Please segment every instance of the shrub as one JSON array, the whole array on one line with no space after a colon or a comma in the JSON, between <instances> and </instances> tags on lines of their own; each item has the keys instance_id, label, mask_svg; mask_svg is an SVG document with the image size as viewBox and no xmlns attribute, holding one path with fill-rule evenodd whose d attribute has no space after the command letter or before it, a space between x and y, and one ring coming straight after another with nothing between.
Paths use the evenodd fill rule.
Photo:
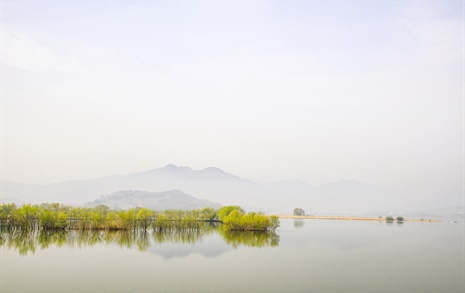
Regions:
<instances>
[{"instance_id":1,"label":"shrub","mask_svg":"<svg viewBox=\"0 0 465 293\"><path fill-rule=\"evenodd\" d=\"M301 208L295 208L293 211L293 215L296 216L303 216L305 215L305 211Z\"/></svg>"},{"instance_id":2,"label":"shrub","mask_svg":"<svg viewBox=\"0 0 465 293\"><path fill-rule=\"evenodd\" d=\"M224 226L225 230L230 231L274 231L279 225L279 221L278 217L274 216L267 216L261 213L256 213L252 212L246 214L238 210L234 210L227 216L223 218Z\"/></svg>"},{"instance_id":3,"label":"shrub","mask_svg":"<svg viewBox=\"0 0 465 293\"><path fill-rule=\"evenodd\" d=\"M228 216L231 212L236 211L237 211L240 213L244 213L244 211L241 207L237 206L224 206L219 209L217 213L217 216L220 221L223 221L224 218Z\"/></svg>"}]
</instances>

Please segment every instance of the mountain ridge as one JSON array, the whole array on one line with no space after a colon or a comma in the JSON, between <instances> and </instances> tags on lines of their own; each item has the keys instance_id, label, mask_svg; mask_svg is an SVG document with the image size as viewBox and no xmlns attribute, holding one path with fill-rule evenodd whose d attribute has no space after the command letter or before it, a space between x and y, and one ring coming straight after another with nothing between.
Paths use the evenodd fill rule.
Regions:
<instances>
[{"instance_id":1,"label":"mountain ridge","mask_svg":"<svg viewBox=\"0 0 465 293\"><path fill-rule=\"evenodd\" d=\"M187 194L179 190L171 190L159 192L152 192L136 190L119 190L107 195L102 195L100 198L90 202L85 203L84 206L94 207L98 205L105 205L113 209L127 209L137 207L144 207L153 210L158 210L179 209L184 210L197 209L209 207L218 208L222 205L204 199L200 199Z\"/></svg>"},{"instance_id":2,"label":"mountain ridge","mask_svg":"<svg viewBox=\"0 0 465 293\"><path fill-rule=\"evenodd\" d=\"M163 167L125 175L117 175L85 180L72 180L49 184L43 186L2 181L2 188L3 202L11 201L19 203L61 202L78 205L98 199L102 195L107 195L120 190L141 190L149 192L158 192L177 189L195 197L226 205L239 205L251 210L259 210L278 213L291 211L296 207L301 207L312 213L359 213L386 210L402 210L423 209L433 206L445 206L451 204L441 201L442 192L432 197L424 196L422 201L415 201L393 192L374 185L351 179L342 179L335 182L312 185L302 180L283 180L262 184L228 173L217 167L209 167L199 170L194 170L188 167L169 164ZM448 197L452 203L459 196L457 192Z\"/></svg>"}]
</instances>

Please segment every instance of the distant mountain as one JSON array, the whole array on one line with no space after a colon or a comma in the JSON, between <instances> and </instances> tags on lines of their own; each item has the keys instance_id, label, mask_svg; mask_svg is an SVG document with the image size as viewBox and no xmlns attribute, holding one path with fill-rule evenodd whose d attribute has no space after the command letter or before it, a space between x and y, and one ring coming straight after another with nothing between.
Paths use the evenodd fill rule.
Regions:
<instances>
[{"instance_id":1,"label":"distant mountain","mask_svg":"<svg viewBox=\"0 0 465 293\"><path fill-rule=\"evenodd\" d=\"M2 202L13 202L20 203L28 199L31 195L35 194L39 186L31 184L16 183L8 181L2 181L1 184Z\"/></svg>"},{"instance_id":2,"label":"distant mountain","mask_svg":"<svg viewBox=\"0 0 465 293\"><path fill-rule=\"evenodd\" d=\"M194 196L225 204L235 204L250 207L263 201L260 196L268 193L264 187L252 181L235 176L220 169L212 167L201 170L193 170L188 167L179 167L172 164L165 167L127 175L120 175L88 180L67 181L43 186L21 184L6 182L2 188L4 201L13 201L18 203L27 202L36 203L48 201L61 202L69 204L81 204L98 198L102 195L107 194L120 190L145 190L151 192L158 192L166 190L180 190Z\"/></svg>"},{"instance_id":3,"label":"distant mountain","mask_svg":"<svg viewBox=\"0 0 465 293\"><path fill-rule=\"evenodd\" d=\"M174 190L162 192L153 192L141 191L127 190L125 191L118 191L108 195L101 196L101 198L85 204L85 206L94 207L101 204L105 205L113 209L127 209L137 207L144 207L152 210L156 210L179 209L184 210L199 209L207 207L219 208L222 205L206 200L199 199L178 190Z\"/></svg>"},{"instance_id":4,"label":"distant mountain","mask_svg":"<svg viewBox=\"0 0 465 293\"><path fill-rule=\"evenodd\" d=\"M285 180L263 184L239 177L214 167L197 170L186 167L170 165L160 168L127 175L118 175L96 179L69 181L41 186L8 182L2 182L2 201L21 203L59 202L69 204L82 204L121 190L143 190L149 192L159 192L169 190L180 190L195 197L200 198L224 205L239 205L249 210L255 210L276 213L291 213L295 207L303 208L307 213L318 214L385 213L391 211L424 211L428 209L452 206L462 203L463 194L459 192L443 192L426 195L394 192L372 185L353 180L340 180L336 182L317 185L313 185L301 180Z\"/></svg>"}]
</instances>

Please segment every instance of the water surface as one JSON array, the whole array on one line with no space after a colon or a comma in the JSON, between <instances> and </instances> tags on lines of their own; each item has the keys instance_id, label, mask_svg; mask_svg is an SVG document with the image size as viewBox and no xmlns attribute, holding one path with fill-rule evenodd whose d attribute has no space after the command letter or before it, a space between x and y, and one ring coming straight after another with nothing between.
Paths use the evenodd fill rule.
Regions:
<instances>
[{"instance_id":1,"label":"water surface","mask_svg":"<svg viewBox=\"0 0 465 293\"><path fill-rule=\"evenodd\" d=\"M276 233L227 233L215 227L188 233L132 233L122 232L52 233L36 235L3 235L0 240L1 266L1 292L271 292L464 292L464 259L463 224L439 223L419 223L389 224L382 222L306 220L281 219L281 226Z\"/></svg>"}]
</instances>

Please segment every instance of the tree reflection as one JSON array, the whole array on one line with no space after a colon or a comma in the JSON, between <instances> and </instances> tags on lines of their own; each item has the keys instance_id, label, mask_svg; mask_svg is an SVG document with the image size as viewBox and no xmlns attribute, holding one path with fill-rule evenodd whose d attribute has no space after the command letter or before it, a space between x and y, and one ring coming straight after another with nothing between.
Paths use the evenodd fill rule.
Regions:
<instances>
[{"instance_id":1,"label":"tree reflection","mask_svg":"<svg viewBox=\"0 0 465 293\"><path fill-rule=\"evenodd\" d=\"M52 244L54 244L60 247L68 243L68 233L65 231L54 231L45 230L39 232L41 233L37 233L36 237L38 241L38 244L42 250L43 249L47 248Z\"/></svg>"},{"instance_id":2,"label":"tree reflection","mask_svg":"<svg viewBox=\"0 0 465 293\"><path fill-rule=\"evenodd\" d=\"M279 246L279 236L272 232L250 232L226 231L221 224L213 223L202 223L201 229L165 230L148 232L141 230L44 230L4 230L0 231L0 246L12 249L17 250L20 255L34 254L37 249L45 249L52 246L63 247L76 247L80 248L89 247L99 244L110 245L117 245L123 248L136 248L142 251L147 251L152 245L169 244L188 244L193 245L202 242L205 236L215 233L219 233L226 243L236 248L240 246L253 247Z\"/></svg>"},{"instance_id":3,"label":"tree reflection","mask_svg":"<svg viewBox=\"0 0 465 293\"><path fill-rule=\"evenodd\" d=\"M278 246L280 238L276 233L267 231L229 231L222 228L224 227L219 227L218 231L225 241L229 244L236 248L240 246L253 247L261 247L272 246L270 247Z\"/></svg>"},{"instance_id":4,"label":"tree reflection","mask_svg":"<svg viewBox=\"0 0 465 293\"><path fill-rule=\"evenodd\" d=\"M305 224L305 220L303 219L294 219L293 224L294 222L294 227L295 229L299 229L303 228Z\"/></svg>"},{"instance_id":5,"label":"tree reflection","mask_svg":"<svg viewBox=\"0 0 465 293\"><path fill-rule=\"evenodd\" d=\"M145 251L149 249L151 245L150 242L149 233L146 231L138 231L140 232L135 232L139 234L137 238L136 236L136 244L140 252L141 251Z\"/></svg>"},{"instance_id":6,"label":"tree reflection","mask_svg":"<svg viewBox=\"0 0 465 293\"><path fill-rule=\"evenodd\" d=\"M35 232L30 232L23 230L24 231L17 230L19 231L14 231L5 235L2 234L2 238L5 238L5 244L8 248L12 249L13 248L18 250L19 254L25 255L29 252L35 253L38 241L37 236Z\"/></svg>"}]
</instances>

